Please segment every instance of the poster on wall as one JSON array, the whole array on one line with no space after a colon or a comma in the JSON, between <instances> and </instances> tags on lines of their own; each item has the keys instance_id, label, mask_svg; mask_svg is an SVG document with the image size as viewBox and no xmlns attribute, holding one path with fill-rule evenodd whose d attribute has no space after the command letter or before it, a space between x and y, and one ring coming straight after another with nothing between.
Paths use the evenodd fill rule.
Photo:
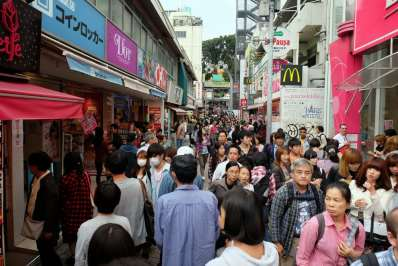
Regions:
<instances>
[{"instance_id":1,"label":"poster on wall","mask_svg":"<svg viewBox=\"0 0 398 266\"><path fill-rule=\"evenodd\" d=\"M306 127L309 135L315 136L315 127L319 125L323 125L324 101L324 88L283 88L281 94L281 127L288 133L290 137L297 137L299 134L299 127Z\"/></svg>"},{"instance_id":2,"label":"poster on wall","mask_svg":"<svg viewBox=\"0 0 398 266\"><path fill-rule=\"evenodd\" d=\"M154 131L155 131L161 128L161 107L151 106L149 108L149 125L148 127Z\"/></svg>"}]
</instances>

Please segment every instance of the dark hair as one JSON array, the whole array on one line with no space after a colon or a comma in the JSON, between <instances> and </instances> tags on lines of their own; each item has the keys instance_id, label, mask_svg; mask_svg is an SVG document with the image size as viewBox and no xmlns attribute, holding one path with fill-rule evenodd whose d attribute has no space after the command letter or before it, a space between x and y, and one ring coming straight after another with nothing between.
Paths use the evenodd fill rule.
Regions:
<instances>
[{"instance_id":1,"label":"dark hair","mask_svg":"<svg viewBox=\"0 0 398 266\"><path fill-rule=\"evenodd\" d=\"M266 167L267 161L267 157L265 153L263 152L255 152L249 156L251 159L253 166L254 167L258 166L262 166Z\"/></svg>"},{"instance_id":2,"label":"dark hair","mask_svg":"<svg viewBox=\"0 0 398 266\"><path fill-rule=\"evenodd\" d=\"M100 183L97 187L94 196L94 204L95 204L97 208L99 213L110 214L112 214L117 205L119 204L121 196L121 191L119 188L113 181L109 180L109 181L100 182Z\"/></svg>"},{"instance_id":3,"label":"dark hair","mask_svg":"<svg viewBox=\"0 0 398 266\"><path fill-rule=\"evenodd\" d=\"M291 148L294 146L301 146L301 144L300 140L294 137L292 138L288 141L288 147Z\"/></svg>"},{"instance_id":4,"label":"dark hair","mask_svg":"<svg viewBox=\"0 0 398 266\"><path fill-rule=\"evenodd\" d=\"M386 137L390 137L398 135L396 130L391 128L392 129L386 129L385 132L384 131Z\"/></svg>"},{"instance_id":5,"label":"dark hair","mask_svg":"<svg viewBox=\"0 0 398 266\"><path fill-rule=\"evenodd\" d=\"M66 154L64 158L64 175L69 175L72 171L76 171L76 173L78 176L82 176L84 169L83 162L81 156L79 152L70 152Z\"/></svg>"},{"instance_id":6,"label":"dark hair","mask_svg":"<svg viewBox=\"0 0 398 266\"><path fill-rule=\"evenodd\" d=\"M35 152L29 155L28 160L28 165L32 166L36 166L39 171L45 171L49 170L51 166L52 160L47 153L43 151L38 151L40 152Z\"/></svg>"},{"instance_id":7,"label":"dark hair","mask_svg":"<svg viewBox=\"0 0 398 266\"><path fill-rule=\"evenodd\" d=\"M284 141L285 137L285 134L283 132L277 131L278 132L274 133L274 136L273 136L275 140L278 139L283 139Z\"/></svg>"},{"instance_id":8,"label":"dark hair","mask_svg":"<svg viewBox=\"0 0 398 266\"><path fill-rule=\"evenodd\" d=\"M310 149L308 149L304 154L304 158L308 160L312 159L313 158L317 158L318 155L317 154L314 150Z\"/></svg>"},{"instance_id":9,"label":"dark hair","mask_svg":"<svg viewBox=\"0 0 398 266\"><path fill-rule=\"evenodd\" d=\"M326 196L327 191L330 189L335 189L339 190L342 196L349 205L351 202L352 195L348 184L347 183L342 181L338 181L330 184L326 187L325 194Z\"/></svg>"},{"instance_id":10,"label":"dark hair","mask_svg":"<svg viewBox=\"0 0 398 266\"><path fill-rule=\"evenodd\" d=\"M113 125L112 123L110 127L114 129L119 129L119 126L117 124L113 123Z\"/></svg>"},{"instance_id":11,"label":"dark hair","mask_svg":"<svg viewBox=\"0 0 398 266\"><path fill-rule=\"evenodd\" d=\"M314 138L312 138L309 143L310 148L314 148L314 147L318 148L322 145L321 144L319 140L320 139Z\"/></svg>"},{"instance_id":12,"label":"dark hair","mask_svg":"<svg viewBox=\"0 0 398 266\"><path fill-rule=\"evenodd\" d=\"M253 168L253 161L251 157L252 156L242 156L244 157L240 157L238 161L241 165L251 169Z\"/></svg>"},{"instance_id":13,"label":"dark hair","mask_svg":"<svg viewBox=\"0 0 398 266\"><path fill-rule=\"evenodd\" d=\"M319 131L320 132L324 132L324 127L320 125L316 127Z\"/></svg>"},{"instance_id":14,"label":"dark hair","mask_svg":"<svg viewBox=\"0 0 398 266\"><path fill-rule=\"evenodd\" d=\"M225 212L225 220L223 232L232 240L236 240L249 245L256 245L263 242L265 233L265 226L261 201L255 193L237 187L226 193L224 197L221 205Z\"/></svg>"},{"instance_id":15,"label":"dark hair","mask_svg":"<svg viewBox=\"0 0 398 266\"><path fill-rule=\"evenodd\" d=\"M392 167L398 166L398 154L394 153L387 156L386 160L387 168L389 176L393 175L392 174L389 168ZM398 183L394 188L395 191L398 192Z\"/></svg>"},{"instance_id":16,"label":"dark hair","mask_svg":"<svg viewBox=\"0 0 398 266\"><path fill-rule=\"evenodd\" d=\"M136 134L134 133L129 133L127 137L127 142L130 143L136 140Z\"/></svg>"},{"instance_id":17,"label":"dark hair","mask_svg":"<svg viewBox=\"0 0 398 266\"><path fill-rule=\"evenodd\" d=\"M302 126L304 127L300 127L299 130L299 131L304 130L307 132L307 131L306 127Z\"/></svg>"},{"instance_id":18,"label":"dark hair","mask_svg":"<svg viewBox=\"0 0 398 266\"><path fill-rule=\"evenodd\" d=\"M244 139L244 137L252 137L252 133L251 132L246 130L242 130L241 132L240 130L239 137L240 140Z\"/></svg>"},{"instance_id":19,"label":"dark hair","mask_svg":"<svg viewBox=\"0 0 398 266\"><path fill-rule=\"evenodd\" d=\"M183 184L192 184L197 175L197 162L194 156L190 154L185 154L187 155L180 155L173 158L170 168L170 172L174 172L178 181L179 181Z\"/></svg>"},{"instance_id":20,"label":"dark hair","mask_svg":"<svg viewBox=\"0 0 398 266\"><path fill-rule=\"evenodd\" d=\"M113 174L123 174L125 171L128 164L128 159L126 153L120 150L118 150L114 152L107 158L106 165L107 169Z\"/></svg>"},{"instance_id":21,"label":"dark hair","mask_svg":"<svg viewBox=\"0 0 398 266\"><path fill-rule=\"evenodd\" d=\"M337 151L338 150L336 146L334 145L328 145L325 147L325 151L328 156L329 160L335 163L339 163L339 159Z\"/></svg>"},{"instance_id":22,"label":"dark hair","mask_svg":"<svg viewBox=\"0 0 398 266\"><path fill-rule=\"evenodd\" d=\"M137 161L140 154L144 154L147 159L147 163L143 171L143 175L150 175L149 172L150 168L149 163L149 161L147 157L147 152L145 150L141 150L137 153L136 158ZM131 177L137 177L137 175L139 171L141 168L138 164L139 163L134 163L134 165L131 170Z\"/></svg>"},{"instance_id":23,"label":"dark hair","mask_svg":"<svg viewBox=\"0 0 398 266\"><path fill-rule=\"evenodd\" d=\"M227 149L226 154L228 155L231 149L233 148L238 150L238 154L242 153L241 152L241 150L239 146L237 145L231 144L233 145L230 145Z\"/></svg>"},{"instance_id":24,"label":"dark hair","mask_svg":"<svg viewBox=\"0 0 398 266\"><path fill-rule=\"evenodd\" d=\"M376 189L384 188L386 191L391 189L392 188L391 181L388 175L386 162L383 160L379 158L374 158L364 163L364 164L361 168L355 180L357 187L361 187L366 191L365 187L363 185L366 181L367 179L366 174L368 169L375 169L380 172L380 176L376 181Z\"/></svg>"},{"instance_id":25,"label":"dark hair","mask_svg":"<svg viewBox=\"0 0 398 266\"><path fill-rule=\"evenodd\" d=\"M200 125L197 133L197 136L198 142L202 143L203 141L203 133L202 128Z\"/></svg>"},{"instance_id":26,"label":"dark hair","mask_svg":"<svg viewBox=\"0 0 398 266\"><path fill-rule=\"evenodd\" d=\"M123 257L125 258L120 258L114 259L110 262L109 263L101 264L101 266L151 266L151 264L144 259L139 257Z\"/></svg>"},{"instance_id":27,"label":"dark hair","mask_svg":"<svg viewBox=\"0 0 398 266\"><path fill-rule=\"evenodd\" d=\"M219 131L218 136L222 133L223 133L227 136L228 136L227 132L223 129Z\"/></svg>"},{"instance_id":28,"label":"dark hair","mask_svg":"<svg viewBox=\"0 0 398 266\"><path fill-rule=\"evenodd\" d=\"M100 127L96 127L95 130L93 142L96 147L100 147L100 145L102 145L104 138L104 132L102 128Z\"/></svg>"},{"instance_id":29,"label":"dark hair","mask_svg":"<svg viewBox=\"0 0 398 266\"><path fill-rule=\"evenodd\" d=\"M157 143L155 144L151 144L148 149L147 154L147 158L151 158L160 155L164 155L165 151L162 145Z\"/></svg>"},{"instance_id":30,"label":"dark hair","mask_svg":"<svg viewBox=\"0 0 398 266\"><path fill-rule=\"evenodd\" d=\"M398 207L396 207L393 209L387 214L386 219L387 231L393 234L394 238L398 238Z\"/></svg>"},{"instance_id":31,"label":"dark hair","mask_svg":"<svg viewBox=\"0 0 398 266\"><path fill-rule=\"evenodd\" d=\"M104 263L108 263L115 259L120 258L129 257L135 255L136 253L134 242L131 236L121 225L110 223L101 226L96 230L91 239L88 249L87 261L89 266L94 266L101 265Z\"/></svg>"},{"instance_id":32,"label":"dark hair","mask_svg":"<svg viewBox=\"0 0 398 266\"><path fill-rule=\"evenodd\" d=\"M252 179L251 174L252 167L250 167L250 165L245 164L241 164L240 170L244 169L244 168L248 170L249 174L249 183L250 183Z\"/></svg>"},{"instance_id":33,"label":"dark hair","mask_svg":"<svg viewBox=\"0 0 398 266\"><path fill-rule=\"evenodd\" d=\"M230 161L226 164L225 172L226 172L230 169L229 168L238 166L236 167L240 168L240 167L238 162Z\"/></svg>"},{"instance_id":34,"label":"dark hair","mask_svg":"<svg viewBox=\"0 0 398 266\"><path fill-rule=\"evenodd\" d=\"M218 162L218 150L223 146L225 150L225 156L227 153L224 145L220 144L217 142L215 142L214 147L214 151L212 152L210 164L212 170L216 169Z\"/></svg>"}]
</instances>

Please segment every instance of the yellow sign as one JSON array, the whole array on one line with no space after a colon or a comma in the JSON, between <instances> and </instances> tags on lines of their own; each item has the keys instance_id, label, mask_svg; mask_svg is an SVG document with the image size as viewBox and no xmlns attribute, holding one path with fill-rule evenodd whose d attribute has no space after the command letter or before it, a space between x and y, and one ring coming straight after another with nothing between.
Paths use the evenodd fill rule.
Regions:
<instances>
[{"instance_id":1,"label":"yellow sign","mask_svg":"<svg viewBox=\"0 0 398 266\"><path fill-rule=\"evenodd\" d=\"M285 85L290 86L288 85L297 86L301 86L302 84L302 66L294 65L287 65L281 72L281 85Z\"/></svg>"}]
</instances>

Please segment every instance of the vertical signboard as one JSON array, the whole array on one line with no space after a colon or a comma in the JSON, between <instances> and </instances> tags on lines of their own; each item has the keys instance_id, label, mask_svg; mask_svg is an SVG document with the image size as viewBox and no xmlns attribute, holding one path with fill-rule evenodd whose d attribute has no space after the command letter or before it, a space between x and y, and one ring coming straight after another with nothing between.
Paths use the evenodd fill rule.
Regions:
<instances>
[{"instance_id":1,"label":"vertical signboard","mask_svg":"<svg viewBox=\"0 0 398 266\"><path fill-rule=\"evenodd\" d=\"M300 127L306 127L309 134L315 135L315 127L319 125L323 125L324 99L324 88L284 88L281 92L281 127L288 133L290 137L298 137Z\"/></svg>"},{"instance_id":2,"label":"vertical signboard","mask_svg":"<svg viewBox=\"0 0 398 266\"><path fill-rule=\"evenodd\" d=\"M108 20L107 25L107 60L112 63L130 73L137 74L137 47L136 43L131 40L123 33L116 27L110 22Z\"/></svg>"},{"instance_id":3,"label":"vertical signboard","mask_svg":"<svg viewBox=\"0 0 398 266\"><path fill-rule=\"evenodd\" d=\"M42 25L42 29L46 32L83 50L103 60L105 56L105 17L89 3L84 0L37 0L32 2L33 7L34 7L43 13Z\"/></svg>"},{"instance_id":4,"label":"vertical signboard","mask_svg":"<svg viewBox=\"0 0 398 266\"><path fill-rule=\"evenodd\" d=\"M4 161L4 157L3 132L3 123L0 119L0 202L0 233L0 266L4 266L4 249L5 245L4 234L3 218L4 200L4 190L3 186L4 182L3 183L4 173L4 164L3 166Z\"/></svg>"}]
</instances>

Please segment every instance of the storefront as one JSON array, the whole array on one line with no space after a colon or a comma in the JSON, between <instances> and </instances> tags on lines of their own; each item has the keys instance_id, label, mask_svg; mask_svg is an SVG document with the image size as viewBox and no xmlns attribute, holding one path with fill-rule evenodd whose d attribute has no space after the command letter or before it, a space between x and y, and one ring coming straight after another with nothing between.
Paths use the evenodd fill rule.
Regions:
<instances>
[{"instance_id":1,"label":"storefront","mask_svg":"<svg viewBox=\"0 0 398 266\"><path fill-rule=\"evenodd\" d=\"M386 129L396 127L398 122L398 111L396 101L398 94L398 79L396 67L398 63L398 44L396 39L398 23L398 3L389 1L358 0L355 9L355 18L341 24L338 28L339 39L330 45L330 51L334 129L338 129L340 123L347 123L348 129L351 134L351 141L364 151L373 150L374 146L374 136L381 133Z\"/></svg>"}]
</instances>

